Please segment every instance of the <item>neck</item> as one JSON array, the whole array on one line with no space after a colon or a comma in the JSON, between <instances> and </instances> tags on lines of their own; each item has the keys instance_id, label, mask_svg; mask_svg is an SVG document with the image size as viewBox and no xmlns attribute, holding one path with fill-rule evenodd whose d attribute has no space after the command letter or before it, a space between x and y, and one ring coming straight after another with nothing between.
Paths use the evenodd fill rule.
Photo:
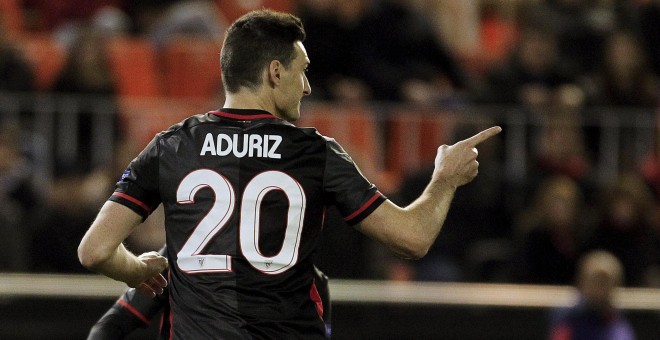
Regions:
<instances>
[{"instance_id":1,"label":"neck","mask_svg":"<svg viewBox=\"0 0 660 340\"><path fill-rule=\"evenodd\" d=\"M239 92L233 93L226 93L225 102L222 108L245 109L258 109L266 111L276 115L275 105L263 91L254 91L244 88L242 88Z\"/></svg>"}]
</instances>

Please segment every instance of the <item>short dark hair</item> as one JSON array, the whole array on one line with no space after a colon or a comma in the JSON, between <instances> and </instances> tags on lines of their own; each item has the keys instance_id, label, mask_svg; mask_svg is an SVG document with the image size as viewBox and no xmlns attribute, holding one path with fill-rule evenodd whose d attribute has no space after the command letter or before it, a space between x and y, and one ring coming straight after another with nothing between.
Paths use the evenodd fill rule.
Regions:
<instances>
[{"instance_id":1,"label":"short dark hair","mask_svg":"<svg viewBox=\"0 0 660 340\"><path fill-rule=\"evenodd\" d=\"M226 91L232 93L238 92L242 86L255 89L261 86L261 77L263 69L273 60L278 60L287 68L295 57L294 42L299 41L304 41L306 34L301 20L294 15L270 10L256 10L248 13L236 20L227 30L223 44L220 61L221 65L223 85Z\"/></svg>"}]
</instances>

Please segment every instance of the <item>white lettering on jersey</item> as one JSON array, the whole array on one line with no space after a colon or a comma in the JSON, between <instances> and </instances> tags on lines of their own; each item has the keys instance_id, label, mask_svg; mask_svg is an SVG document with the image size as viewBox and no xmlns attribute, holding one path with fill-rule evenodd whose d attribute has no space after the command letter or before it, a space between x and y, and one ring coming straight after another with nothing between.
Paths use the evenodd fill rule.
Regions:
<instances>
[{"instance_id":1,"label":"white lettering on jersey","mask_svg":"<svg viewBox=\"0 0 660 340\"><path fill-rule=\"evenodd\" d=\"M280 159L281 155L277 150L282 141L282 137L278 135L269 135L247 134L243 135L242 141L239 140L240 137L237 133L230 136L225 134L219 134L214 138L211 133L207 133L200 152L200 156L212 155L213 156L225 156L232 154L236 157L240 158L247 157L254 157Z\"/></svg>"}]
</instances>

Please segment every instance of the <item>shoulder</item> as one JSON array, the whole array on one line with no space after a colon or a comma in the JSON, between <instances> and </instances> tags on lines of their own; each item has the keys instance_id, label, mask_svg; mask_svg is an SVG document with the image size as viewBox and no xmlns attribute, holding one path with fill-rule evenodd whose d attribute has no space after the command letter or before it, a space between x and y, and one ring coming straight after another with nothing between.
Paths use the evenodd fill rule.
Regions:
<instances>
[{"instance_id":1,"label":"shoulder","mask_svg":"<svg viewBox=\"0 0 660 340\"><path fill-rule=\"evenodd\" d=\"M208 114L198 114L189 117L171 126L167 129L159 133L158 136L162 138L166 138L175 134L180 131L192 128L198 125L211 122L211 120Z\"/></svg>"},{"instance_id":2,"label":"shoulder","mask_svg":"<svg viewBox=\"0 0 660 340\"><path fill-rule=\"evenodd\" d=\"M293 128L299 131L301 135L306 137L317 142L325 144L326 150L331 151L335 153L342 154L346 154L346 152L343 148L334 138L321 134L316 128L312 127L297 127L292 125L292 129Z\"/></svg>"},{"instance_id":3,"label":"shoulder","mask_svg":"<svg viewBox=\"0 0 660 340\"><path fill-rule=\"evenodd\" d=\"M312 127L299 127L287 122L283 122L284 125L288 125L297 130L304 135L309 137L312 138L325 141L325 140L332 139L332 138L326 136L320 133L316 128Z\"/></svg>"},{"instance_id":4,"label":"shoulder","mask_svg":"<svg viewBox=\"0 0 660 340\"><path fill-rule=\"evenodd\" d=\"M326 147L331 150L339 151L342 153L346 153L339 143L333 138L322 134L315 128L311 127L297 127L302 133L325 143Z\"/></svg>"}]
</instances>

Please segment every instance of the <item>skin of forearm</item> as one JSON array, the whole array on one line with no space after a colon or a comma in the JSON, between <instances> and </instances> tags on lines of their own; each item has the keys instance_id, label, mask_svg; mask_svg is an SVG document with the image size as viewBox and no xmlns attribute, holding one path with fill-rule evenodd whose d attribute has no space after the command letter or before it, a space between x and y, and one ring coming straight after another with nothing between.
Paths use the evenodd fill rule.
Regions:
<instances>
[{"instance_id":1,"label":"skin of forearm","mask_svg":"<svg viewBox=\"0 0 660 340\"><path fill-rule=\"evenodd\" d=\"M426 254L437 238L442 228L453 199L456 187L438 179L434 179L427 186L422 194L412 203L403 209L411 218L406 219L410 222L405 226L409 236L414 238L412 243L418 252L412 258L421 258Z\"/></svg>"},{"instance_id":2,"label":"skin of forearm","mask_svg":"<svg viewBox=\"0 0 660 340\"><path fill-rule=\"evenodd\" d=\"M91 266L90 269L107 276L115 280L127 283L130 287L134 287L143 281L147 278L140 275L144 270L145 264L136 256L126 249L124 245L120 244L116 249L107 259Z\"/></svg>"}]
</instances>

